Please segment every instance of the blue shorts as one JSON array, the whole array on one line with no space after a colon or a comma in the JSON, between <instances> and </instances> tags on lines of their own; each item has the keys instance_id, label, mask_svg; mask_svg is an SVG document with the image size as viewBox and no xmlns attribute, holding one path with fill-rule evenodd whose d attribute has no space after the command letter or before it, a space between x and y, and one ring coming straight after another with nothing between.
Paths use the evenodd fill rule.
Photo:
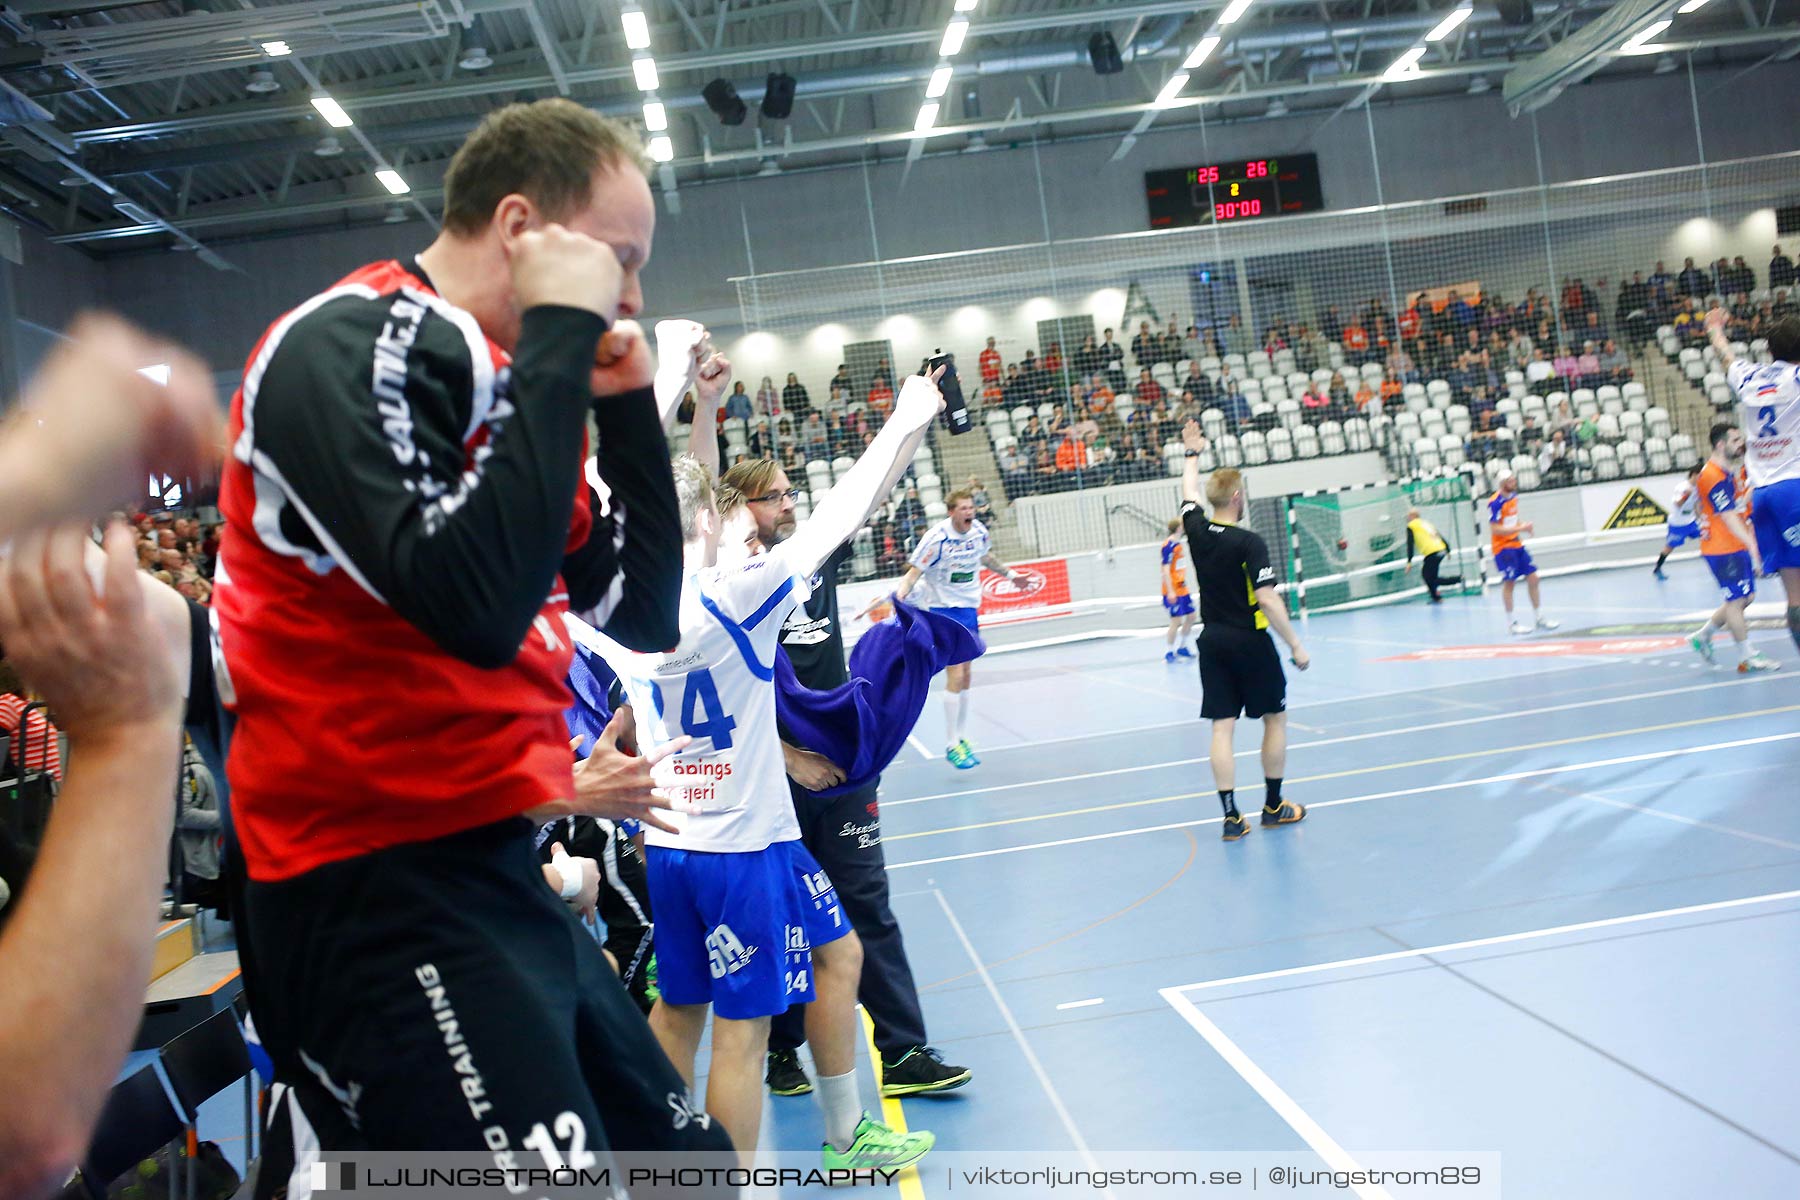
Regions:
<instances>
[{"instance_id":1,"label":"blue shorts","mask_svg":"<svg viewBox=\"0 0 1800 1200\"><path fill-rule=\"evenodd\" d=\"M655 931L659 989L668 1002L679 1005L712 1005L717 1016L737 1020L773 1016L815 999L811 948L837 940L851 931L831 882L801 841L775 843L762 851L735 853L691 851L654 845L646 847L647 872Z\"/></svg>"},{"instance_id":2,"label":"blue shorts","mask_svg":"<svg viewBox=\"0 0 1800 1200\"><path fill-rule=\"evenodd\" d=\"M1681 546L1687 542L1700 540L1702 535L1697 523L1690 523L1685 525L1678 525L1671 524L1667 527L1666 546L1672 550Z\"/></svg>"},{"instance_id":3,"label":"blue shorts","mask_svg":"<svg viewBox=\"0 0 1800 1200\"><path fill-rule=\"evenodd\" d=\"M1727 554L1703 556L1714 575L1728 601L1753 597L1755 590L1755 575L1749 553L1743 550Z\"/></svg>"},{"instance_id":4,"label":"blue shorts","mask_svg":"<svg viewBox=\"0 0 1800 1200\"><path fill-rule=\"evenodd\" d=\"M1192 615L1195 611L1192 595L1186 593L1172 598L1165 595L1163 602L1166 610L1171 619Z\"/></svg>"},{"instance_id":5,"label":"blue shorts","mask_svg":"<svg viewBox=\"0 0 1800 1200\"><path fill-rule=\"evenodd\" d=\"M973 607L944 607L932 606L930 611L941 616L954 620L972 632L979 633L978 609Z\"/></svg>"},{"instance_id":6,"label":"blue shorts","mask_svg":"<svg viewBox=\"0 0 1800 1200\"><path fill-rule=\"evenodd\" d=\"M1494 559L1495 565L1504 581L1513 581L1526 578L1536 573L1537 569L1529 553L1522 547L1510 547L1496 552Z\"/></svg>"},{"instance_id":7,"label":"blue shorts","mask_svg":"<svg viewBox=\"0 0 1800 1200\"><path fill-rule=\"evenodd\" d=\"M1800 480L1785 480L1754 490L1751 520L1765 569L1800 569Z\"/></svg>"}]
</instances>

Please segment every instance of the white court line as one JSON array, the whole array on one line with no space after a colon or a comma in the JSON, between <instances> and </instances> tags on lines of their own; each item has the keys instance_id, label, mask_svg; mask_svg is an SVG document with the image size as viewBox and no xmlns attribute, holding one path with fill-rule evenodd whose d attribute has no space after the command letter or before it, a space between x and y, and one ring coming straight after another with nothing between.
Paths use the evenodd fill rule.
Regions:
<instances>
[{"instance_id":1,"label":"white court line","mask_svg":"<svg viewBox=\"0 0 1800 1200\"><path fill-rule=\"evenodd\" d=\"M1691 747L1686 747L1467 780L1455 781L1339 799L1311 802L1306 806L1311 810L1537 778L1605 767L1660 760L1716 750L1800 739L1800 731ZM1002 847L918 860L887 863L888 871L960 861L1221 823L1221 816L1109 832L1022 845Z\"/></svg>"},{"instance_id":2,"label":"white court line","mask_svg":"<svg viewBox=\"0 0 1800 1200\"><path fill-rule=\"evenodd\" d=\"M1579 792L1546 784L1546 790L1683 825L1707 830L1800 853L1800 844L1654 808L1635 804L1590 792Z\"/></svg>"},{"instance_id":3,"label":"white court line","mask_svg":"<svg viewBox=\"0 0 1800 1200\"><path fill-rule=\"evenodd\" d=\"M1056 1005L1057 1011L1062 1011L1097 1006L1104 1003L1104 998L1091 998L1078 1001L1066 1002Z\"/></svg>"},{"instance_id":4,"label":"white court line","mask_svg":"<svg viewBox=\"0 0 1800 1200\"><path fill-rule=\"evenodd\" d=\"M1308 1114L1179 990L1164 988L1160 993L1171 1006L1220 1056L1335 1172L1359 1172L1361 1166ZM1390 1194L1379 1186L1352 1184L1350 1190L1363 1200L1391 1200Z\"/></svg>"},{"instance_id":5,"label":"white court line","mask_svg":"<svg viewBox=\"0 0 1800 1200\"><path fill-rule=\"evenodd\" d=\"M1044 1091L1072 1142L1092 1169L1098 1169L1098 1165L1088 1145L1004 999L941 890L933 889L937 901L1004 1021Z\"/></svg>"},{"instance_id":6,"label":"white court line","mask_svg":"<svg viewBox=\"0 0 1800 1200\"><path fill-rule=\"evenodd\" d=\"M1175 767L1201 764L1209 761L1204 756L1178 760L997 785L981 788L882 801L884 809L933 800L956 798ZM1602 698L1538 708L1516 715L1531 716L1693 693L1715 688L1748 686L1753 684L1780 681L1783 677L1774 673L1738 679ZM1463 718L1296 743L1289 747L1290 753L1311 748L1389 737L1398 733L1408 735L1435 730L1491 722L1497 719L1496 714L1478 717ZM1235 759L1259 756L1259 748L1234 753ZM1790 681L1800 676L1786 676Z\"/></svg>"},{"instance_id":7,"label":"white court line","mask_svg":"<svg viewBox=\"0 0 1800 1200\"><path fill-rule=\"evenodd\" d=\"M1421 957L1432 956L1600 929L1617 927L1676 917L1800 899L1800 889L1666 909L1443 944L1242 975L1159 989L1159 993L1173 1005L1175 996L1190 992Z\"/></svg>"},{"instance_id":8,"label":"white court line","mask_svg":"<svg viewBox=\"0 0 1800 1200\"><path fill-rule=\"evenodd\" d=\"M906 740L924 757L929 760L933 760L937 757L930 752L924 744L914 735L909 733Z\"/></svg>"}]
</instances>

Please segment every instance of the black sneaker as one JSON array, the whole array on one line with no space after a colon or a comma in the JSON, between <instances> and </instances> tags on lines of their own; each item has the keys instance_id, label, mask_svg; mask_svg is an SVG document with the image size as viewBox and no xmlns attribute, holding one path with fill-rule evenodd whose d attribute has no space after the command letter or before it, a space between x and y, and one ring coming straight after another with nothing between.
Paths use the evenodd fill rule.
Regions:
<instances>
[{"instance_id":1,"label":"black sneaker","mask_svg":"<svg viewBox=\"0 0 1800 1200\"><path fill-rule=\"evenodd\" d=\"M972 1079L972 1071L962 1066L945 1065L939 1052L925 1046L914 1046L891 1061L885 1053L882 1057L881 1091L882 1097L897 1097L942 1092L962 1087Z\"/></svg>"},{"instance_id":2,"label":"black sneaker","mask_svg":"<svg viewBox=\"0 0 1800 1200\"><path fill-rule=\"evenodd\" d=\"M1246 836L1251 831L1251 827L1245 818L1240 815L1234 815L1223 818L1222 841L1236 841Z\"/></svg>"},{"instance_id":3,"label":"black sneaker","mask_svg":"<svg viewBox=\"0 0 1800 1200\"><path fill-rule=\"evenodd\" d=\"M795 1096L810 1093L813 1089L813 1084L802 1067L797 1052L792 1050L778 1050L767 1053L766 1083L771 1093L778 1096Z\"/></svg>"},{"instance_id":4,"label":"black sneaker","mask_svg":"<svg viewBox=\"0 0 1800 1200\"><path fill-rule=\"evenodd\" d=\"M1262 811L1261 822L1265 827L1297 823L1307 815L1305 806L1284 800L1277 810L1271 810L1265 806Z\"/></svg>"}]
</instances>

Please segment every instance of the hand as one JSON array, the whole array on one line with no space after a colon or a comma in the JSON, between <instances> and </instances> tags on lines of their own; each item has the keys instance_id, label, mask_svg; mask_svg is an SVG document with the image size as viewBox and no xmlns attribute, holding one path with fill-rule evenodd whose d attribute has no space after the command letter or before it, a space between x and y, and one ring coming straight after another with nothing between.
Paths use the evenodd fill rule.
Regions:
<instances>
[{"instance_id":1,"label":"hand","mask_svg":"<svg viewBox=\"0 0 1800 1200\"><path fill-rule=\"evenodd\" d=\"M124 322L108 316L88 315L78 318L38 374L26 386L16 411L0 430L0 475L20 489L5 519L6 533L81 516L99 517L117 504L141 496L147 475L198 476L214 471L222 455L220 414L210 374L200 359L148 338ZM168 385L160 385L138 373L138 368L165 362L171 371Z\"/></svg>"},{"instance_id":2,"label":"hand","mask_svg":"<svg viewBox=\"0 0 1800 1200\"><path fill-rule=\"evenodd\" d=\"M1706 315L1704 321L1708 333L1723 330L1728 323L1730 318L1728 313L1723 307L1711 309Z\"/></svg>"},{"instance_id":3,"label":"hand","mask_svg":"<svg viewBox=\"0 0 1800 1200\"><path fill-rule=\"evenodd\" d=\"M894 419L905 419L919 425L927 424L931 417L943 412L946 405L937 385L945 368L941 366L927 375L909 375L903 382L893 410Z\"/></svg>"},{"instance_id":4,"label":"hand","mask_svg":"<svg viewBox=\"0 0 1800 1200\"><path fill-rule=\"evenodd\" d=\"M617 711L596 741L593 752L576 766L574 776L575 796L560 808L564 816L571 813L617 820L631 819L671 834L680 831L654 814L656 810L670 810L674 807L667 797L655 789L651 768L686 746L691 739L677 738L653 753L639 757L628 756L618 748L619 737L625 732L626 713Z\"/></svg>"},{"instance_id":5,"label":"hand","mask_svg":"<svg viewBox=\"0 0 1800 1200\"><path fill-rule=\"evenodd\" d=\"M546 304L587 310L611 323L616 322L624 277L613 247L555 223L520 233L510 247L509 261L516 304L521 313Z\"/></svg>"},{"instance_id":6,"label":"hand","mask_svg":"<svg viewBox=\"0 0 1800 1200\"><path fill-rule=\"evenodd\" d=\"M87 530L82 526L27 533L16 540L0 574L0 639L8 659L45 699L72 741L123 736L152 726L172 737L180 717L182 696L172 652L144 609L143 593L137 581L134 537L124 525L114 525L106 532L104 574L95 582L84 565Z\"/></svg>"},{"instance_id":7,"label":"hand","mask_svg":"<svg viewBox=\"0 0 1800 1200\"><path fill-rule=\"evenodd\" d=\"M821 755L782 743L783 756L787 774L803 788L817 793L845 783L844 771L828 759Z\"/></svg>"},{"instance_id":8,"label":"hand","mask_svg":"<svg viewBox=\"0 0 1800 1200\"><path fill-rule=\"evenodd\" d=\"M650 386L655 375L655 367L648 343L640 326L634 321L624 320L616 323L600 340L596 348L595 365L590 374L590 391L596 397L620 396Z\"/></svg>"},{"instance_id":9,"label":"hand","mask_svg":"<svg viewBox=\"0 0 1800 1200\"><path fill-rule=\"evenodd\" d=\"M1202 433L1199 424L1190 418L1183 426L1182 433L1184 448L1196 452L1204 452L1208 447L1209 443Z\"/></svg>"},{"instance_id":10,"label":"hand","mask_svg":"<svg viewBox=\"0 0 1800 1200\"><path fill-rule=\"evenodd\" d=\"M1292 648L1290 660L1297 669L1303 672L1309 668L1311 659L1303 645L1297 645Z\"/></svg>"},{"instance_id":11,"label":"hand","mask_svg":"<svg viewBox=\"0 0 1800 1200\"><path fill-rule=\"evenodd\" d=\"M584 921L592 920L596 911L601 875L598 863L592 858L574 858L568 855L560 843L554 843L552 849L552 863L547 865L559 875L559 883L555 886L560 897L562 890L561 879L566 879L565 871L579 870L581 874L581 885L577 894L566 901Z\"/></svg>"},{"instance_id":12,"label":"hand","mask_svg":"<svg viewBox=\"0 0 1800 1200\"><path fill-rule=\"evenodd\" d=\"M708 352L699 367L695 383L696 402L700 405L717 407L730 381L732 371L730 361L722 354L711 348L708 342L704 347Z\"/></svg>"},{"instance_id":13,"label":"hand","mask_svg":"<svg viewBox=\"0 0 1800 1200\"><path fill-rule=\"evenodd\" d=\"M695 386L701 364L713 352L706 329L700 323L684 319L670 319L657 322L654 328L656 368L656 386L659 397L684 395Z\"/></svg>"}]
</instances>

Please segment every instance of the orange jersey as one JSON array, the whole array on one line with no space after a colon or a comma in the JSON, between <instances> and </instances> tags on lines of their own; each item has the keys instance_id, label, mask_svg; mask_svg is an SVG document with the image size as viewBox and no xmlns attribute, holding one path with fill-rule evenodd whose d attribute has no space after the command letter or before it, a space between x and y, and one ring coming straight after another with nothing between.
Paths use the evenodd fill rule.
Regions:
<instances>
[{"instance_id":1,"label":"orange jersey","mask_svg":"<svg viewBox=\"0 0 1800 1200\"><path fill-rule=\"evenodd\" d=\"M1726 513L1735 513L1747 521L1749 516L1749 493L1743 471L1731 472L1709 460L1703 467L1696 485L1699 496L1696 512L1702 532L1700 552L1707 556L1727 555L1746 550L1745 546L1720 517Z\"/></svg>"},{"instance_id":2,"label":"orange jersey","mask_svg":"<svg viewBox=\"0 0 1800 1200\"><path fill-rule=\"evenodd\" d=\"M1185 547L1179 535L1167 539L1162 548L1162 593L1165 601L1188 595L1188 587L1182 563Z\"/></svg>"},{"instance_id":3,"label":"orange jersey","mask_svg":"<svg viewBox=\"0 0 1800 1200\"><path fill-rule=\"evenodd\" d=\"M1497 555L1502 550L1522 547L1522 543L1516 528L1510 529L1501 528L1509 523L1516 523L1518 517L1517 504L1517 494L1507 495L1497 493L1489 500L1488 513L1492 552Z\"/></svg>"}]
</instances>

